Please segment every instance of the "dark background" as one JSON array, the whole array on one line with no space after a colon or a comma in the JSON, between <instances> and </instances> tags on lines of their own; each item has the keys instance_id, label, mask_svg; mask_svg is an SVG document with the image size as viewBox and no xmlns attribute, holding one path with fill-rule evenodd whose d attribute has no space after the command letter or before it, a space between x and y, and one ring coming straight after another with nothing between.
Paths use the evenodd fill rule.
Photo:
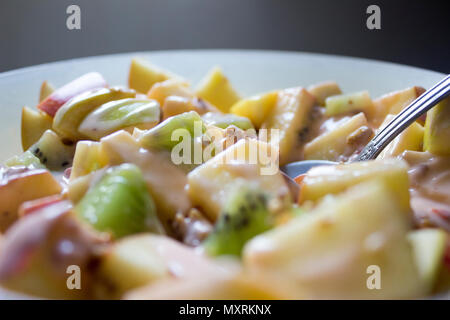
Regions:
<instances>
[{"instance_id":1,"label":"dark background","mask_svg":"<svg viewBox=\"0 0 450 320\"><path fill-rule=\"evenodd\" d=\"M402 63L449 73L450 69L450 1L414 0L367 1L361 0L164 0L0 0L0 72L21 67L47 62L79 57L124 52L168 49L221 48L266 49L305 51L355 56ZM381 7L382 30L367 30L366 25L366 7L374 3ZM70 31L66 28L66 9L71 3L81 6L81 19L82 29Z\"/></svg>"}]
</instances>

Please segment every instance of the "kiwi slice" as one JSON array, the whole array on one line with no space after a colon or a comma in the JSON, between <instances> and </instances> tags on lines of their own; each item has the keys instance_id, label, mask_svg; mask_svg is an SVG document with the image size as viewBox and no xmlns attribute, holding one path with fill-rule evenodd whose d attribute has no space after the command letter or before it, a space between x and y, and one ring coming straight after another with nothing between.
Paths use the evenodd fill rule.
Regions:
<instances>
[{"instance_id":1,"label":"kiwi slice","mask_svg":"<svg viewBox=\"0 0 450 320\"><path fill-rule=\"evenodd\" d=\"M98 140L102 137L121 129L126 129L136 127L143 129L148 129L155 126L160 121L160 108L158 102L154 100L130 98L107 102L86 116L80 125L78 131L85 136L94 140Z\"/></svg>"},{"instance_id":2,"label":"kiwi slice","mask_svg":"<svg viewBox=\"0 0 450 320\"><path fill-rule=\"evenodd\" d=\"M75 143L67 139L63 139L51 130L47 130L36 143L29 148L29 151L40 160L41 163L49 169L56 171L61 171L69 167L72 163L75 150Z\"/></svg>"},{"instance_id":3,"label":"kiwi slice","mask_svg":"<svg viewBox=\"0 0 450 320\"><path fill-rule=\"evenodd\" d=\"M201 136L206 130L204 123L198 113L194 111L190 111L169 118L162 122L158 125L147 131L139 138L139 141L143 147L150 149L164 149L170 151L182 140L172 139L173 132L178 129L185 129L193 140L197 137ZM200 130L195 130L198 125Z\"/></svg>"},{"instance_id":4,"label":"kiwi slice","mask_svg":"<svg viewBox=\"0 0 450 320\"><path fill-rule=\"evenodd\" d=\"M239 186L230 196L228 202L216 223L213 231L203 243L206 253L212 256L227 255L231 255L240 256L243 247L248 240L259 234L272 228L273 224L268 206L268 197L260 189L247 186Z\"/></svg>"},{"instance_id":5,"label":"kiwi slice","mask_svg":"<svg viewBox=\"0 0 450 320\"><path fill-rule=\"evenodd\" d=\"M13 156L13 157L5 161L4 165L8 167L13 167L22 166L33 169L44 168L46 167L40 162L40 161L30 150L26 151L20 155Z\"/></svg>"},{"instance_id":6,"label":"kiwi slice","mask_svg":"<svg viewBox=\"0 0 450 320\"><path fill-rule=\"evenodd\" d=\"M162 228L156 214L155 204L149 193L141 171L136 165L130 164L124 164L109 169L97 184L92 187L75 207L75 211L78 217L92 225L95 229L105 232L110 232L114 238L120 238L129 235L142 232L160 232Z\"/></svg>"}]
</instances>

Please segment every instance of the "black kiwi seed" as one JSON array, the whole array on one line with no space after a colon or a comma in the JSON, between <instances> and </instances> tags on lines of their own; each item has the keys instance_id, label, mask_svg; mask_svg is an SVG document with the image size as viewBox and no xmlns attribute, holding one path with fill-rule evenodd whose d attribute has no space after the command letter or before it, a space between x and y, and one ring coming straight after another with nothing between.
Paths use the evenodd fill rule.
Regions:
<instances>
[{"instance_id":1,"label":"black kiwi seed","mask_svg":"<svg viewBox=\"0 0 450 320\"><path fill-rule=\"evenodd\" d=\"M47 159L45 156L42 160L42 163L45 164L46 164L48 160Z\"/></svg>"},{"instance_id":2,"label":"black kiwi seed","mask_svg":"<svg viewBox=\"0 0 450 320\"><path fill-rule=\"evenodd\" d=\"M64 167L70 164L69 163L68 161L63 161L65 162L62 162L61 166Z\"/></svg>"},{"instance_id":3,"label":"black kiwi seed","mask_svg":"<svg viewBox=\"0 0 450 320\"><path fill-rule=\"evenodd\" d=\"M34 154L37 155L39 154L40 150L41 149L37 148L34 150Z\"/></svg>"}]
</instances>

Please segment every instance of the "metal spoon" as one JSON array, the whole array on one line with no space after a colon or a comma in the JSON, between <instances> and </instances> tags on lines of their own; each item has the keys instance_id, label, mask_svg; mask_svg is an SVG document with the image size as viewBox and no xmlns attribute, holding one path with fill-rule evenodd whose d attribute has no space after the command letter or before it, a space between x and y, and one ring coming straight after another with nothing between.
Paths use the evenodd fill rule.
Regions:
<instances>
[{"instance_id":1,"label":"metal spoon","mask_svg":"<svg viewBox=\"0 0 450 320\"><path fill-rule=\"evenodd\" d=\"M367 144L354 161L362 161L375 159L384 148L397 136L422 115L450 94L450 75L448 75L438 83L415 100L407 107L400 112L390 123L377 133L373 139ZM322 160L308 160L290 163L280 168L286 175L292 179L306 172L313 167L327 165L333 165L338 164L337 162Z\"/></svg>"}]
</instances>

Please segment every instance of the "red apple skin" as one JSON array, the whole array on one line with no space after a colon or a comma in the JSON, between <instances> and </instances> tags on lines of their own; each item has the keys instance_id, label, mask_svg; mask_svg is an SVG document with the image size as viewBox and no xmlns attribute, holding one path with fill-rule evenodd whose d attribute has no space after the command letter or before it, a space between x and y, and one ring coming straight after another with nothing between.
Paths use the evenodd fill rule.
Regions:
<instances>
[{"instance_id":1,"label":"red apple skin","mask_svg":"<svg viewBox=\"0 0 450 320\"><path fill-rule=\"evenodd\" d=\"M61 106L74 97L79 94L87 91L105 87L107 87L106 81L101 74L96 72L92 72L84 75L68 83L62 87L56 90L49 96L38 105L37 108L45 112L52 117L53 117Z\"/></svg>"},{"instance_id":2,"label":"red apple skin","mask_svg":"<svg viewBox=\"0 0 450 320\"><path fill-rule=\"evenodd\" d=\"M20 218L26 215L36 212L38 212L46 207L51 206L57 203L60 203L64 201L62 196L59 194L55 195L53 195L46 197L41 198L34 200L27 201L22 203L19 208L18 213L19 218Z\"/></svg>"}]
</instances>

